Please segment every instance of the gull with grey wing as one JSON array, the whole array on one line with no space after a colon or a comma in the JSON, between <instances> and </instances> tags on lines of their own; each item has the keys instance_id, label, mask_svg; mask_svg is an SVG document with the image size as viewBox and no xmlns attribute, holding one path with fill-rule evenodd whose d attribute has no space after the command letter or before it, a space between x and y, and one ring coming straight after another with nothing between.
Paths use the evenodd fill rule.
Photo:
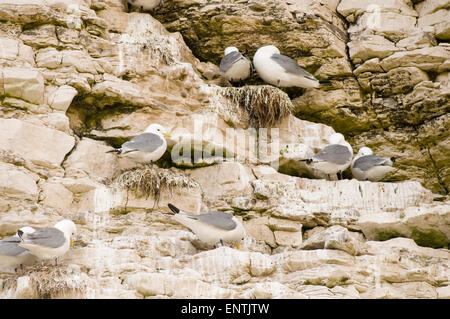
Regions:
<instances>
[{"instance_id":1,"label":"gull with grey wing","mask_svg":"<svg viewBox=\"0 0 450 319\"><path fill-rule=\"evenodd\" d=\"M167 148L167 143L164 136L170 137L170 135L164 127L158 124L150 124L143 133L133 138L129 141L124 143L121 147L107 152L107 153L114 152L118 153L121 156L129 158L138 163L153 163L160 159L164 154Z\"/></svg>"},{"instance_id":2,"label":"gull with grey wing","mask_svg":"<svg viewBox=\"0 0 450 319\"><path fill-rule=\"evenodd\" d=\"M362 147L357 154L352 162L351 168L352 174L357 180L363 181L367 181L377 182L383 179L388 173L392 172L396 169L392 167L396 159L395 157L385 158L374 155L372 150L367 147Z\"/></svg>"},{"instance_id":3,"label":"gull with grey wing","mask_svg":"<svg viewBox=\"0 0 450 319\"><path fill-rule=\"evenodd\" d=\"M72 238L76 231L76 225L70 220L66 219L57 223L52 227L44 228L29 234L27 234L19 230L18 234L22 241L17 245L28 250L32 254L41 260L50 259L55 259L55 265L57 265L57 258L64 255L69 250L72 243Z\"/></svg>"},{"instance_id":4,"label":"gull with grey wing","mask_svg":"<svg viewBox=\"0 0 450 319\"><path fill-rule=\"evenodd\" d=\"M246 79L250 76L252 67L251 61L241 53L239 51L236 47L228 47L225 49L224 56L220 63L220 74L225 77L228 81L233 82L240 82Z\"/></svg>"},{"instance_id":5,"label":"gull with grey wing","mask_svg":"<svg viewBox=\"0 0 450 319\"><path fill-rule=\"evenodd\" d=\"M267 83L280 87L318 88L320 85L319 81L312 75L298 65L296 61L287 56L281 54L278 48L272 45L269 45L259 48L256 52L253 58L253 64L259 76Z\"/></svg>"},{"instance_id":6,"label":"gull with grey wing","mask_svg":"<svg viewBox=\"0 0 450 319\"><path fill-rule=\"evenodd\" d=\"M311 157L311 158L301 160L311 167L329 176L327 178L331 180L331 174L338 174L338 178L342 180L342 172L349 167L352 161L353 153L352 148L348 142L346 142L344 136L340 133L334 133L329 138L329 144Z\"/></svg>"},{"instance_id":7,"label":"gull with grey wing","mask_svg":"<svg viewBox=\"0 0 450 319\"><path fill-rule=\"evenodd\" d=\"M14 267L15 270L18 267L23 268L23 265L30 265L36 261L36 257L31 254L28 250L19 246L19 244L21 241L20 237L16 234L15 236L10 237L0 240L0 265L6 267ZM35 232L35 229L26 225L25 227L20 228L21 232L28 234Z\"/></svg>"},{"instance_id":8,"label":"gull with grey wing","mask_svg":"<svg viewBox=\"0 0 450 319\"><path fill-rule=\"evenodd\" d=\"M173 218L196 234L199 239L204 242L211 245L216 245L220 242L221 244L226 243L237 244L239 248L240 241L244 239L246 235L243 225L232 215L224 212L212 211L204 214L196 215L190 214L182 211L173 205L169 203L168 206L174 214Z\"/></svg>"}]
</instances>

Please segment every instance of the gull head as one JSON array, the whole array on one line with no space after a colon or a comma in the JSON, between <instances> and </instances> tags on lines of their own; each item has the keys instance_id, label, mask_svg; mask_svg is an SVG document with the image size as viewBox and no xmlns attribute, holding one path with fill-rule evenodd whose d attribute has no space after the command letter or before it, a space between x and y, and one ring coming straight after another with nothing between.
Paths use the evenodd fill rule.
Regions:
<instances>
[{"instance_id":1,"label":"gull head","mask_svg":"<svg viewBox=\"0 0 450 319\"><path fill-rule=\"evenodd\" d=\"M24 234L30 234L36 231L33 227L27 226L23 226L25 227L21 227L19 230Z\"/></svg>"},{"instance_id":2,"label":"gull head","mask_svg":"<svg viewBox=\"0 0 450 319\"><path fill-rule=\"evenodd\" d=\"M21 227L20 229L23 233L28 234L30 234L36 231L33 227L27 226L23 226L25 227Z\"/></svg>"},{"instance_id":3,"label":"gull head","mask_svg":"<svg viewBox=\"0 0 450 319\"><path fill-rule=\"evenodd\" d=\"M357 156L363 156L372 155L373 153L373 151L368 147L363 147L361 148L360 148L357 154Z\"/></svg>"},{"instance_id":4,"label":"gull head","mask_svg":"<svg viewBox=\"0 0 450 319\"><path fill-rule=\"evenodd\" d=\"M74 235L76 232L76 226L73 221L66 219L55 224L54 227L62 231L70 240L70 246L73 246L73 241L72 239Z\"/></svg>"},{"instance_id":5,"label":"gull head","mask_svg":"<svg viewBox=\"0 0 450 319\"><path fill-rule=\"evenodd\" d=\"M328 139L329 144L343 144L341 143L345 142L345 137L340 133L333 133Z\"/></svg>"},{"instance_id":6,"label":"gull head","mask_svg":"<svg viewBox=\"0 0 450 319\"><path fill-rule=\"evenodd\" d=\"M328 139L329 144L337 144L345 146L349 149L350 153L353 154L353 150L350 144L346 141L344 136L340 133L333 133Z\"/></svg>"},{"instance_id":7,"label":"gull head","mask_svg":"<svg viewBox=\"0 0 450 319\"><path fill-rule=\"evenodd\" d=\"M239 52L239 51L236 47L232 46L228 47L227 47L224 52L224 55L226 55L232 52Z\"/></svg>"},{"instance_id":8,"label":"gull head","mask_svg":"<svg viewBox=\"0 0 450 319\"><path fill-rule=\"evenodd\" d=\"M270 55L275 54L280 54L280 51L276 46L272 45L267 45L269 46L264 46L258 49L255 54L259 54L257 53Z\"/></svg>"},{"instance_id":9,"label":"gull head","mask_svg":"<svg viewBox=\"0 0 450 319\"><path fill-rule=\"evenodd\" d=\"M170 137L170 135L167 130L166 128L159 124L151 124L146 128L144 132L148 133L152 133L165 136Z\"/></svg>"}]
</instances>

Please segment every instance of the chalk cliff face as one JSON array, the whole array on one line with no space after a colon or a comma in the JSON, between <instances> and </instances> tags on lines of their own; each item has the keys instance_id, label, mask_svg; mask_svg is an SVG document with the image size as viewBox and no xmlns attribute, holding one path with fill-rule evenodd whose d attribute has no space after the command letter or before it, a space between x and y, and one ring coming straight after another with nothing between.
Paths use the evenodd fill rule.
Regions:
<instances>
[{"instance_id":1,"label":"chalk cliff face","mask_svg":"<svg viewBox=\"0 0 450 319\"><path fill-rule=\"evenodd\" d=\"M66 217L75 221L78 230L74 248L61 258L59 267L36 265L17 272L0 269L0 296L6 298L150 298L154 297L175 298L450 298L450 217L449 188L450 2L434 0L362 1L340 0L298 1L250 0L246 1L166 0L162 8L151 13L129 12L122 0L0 0L0 238L13 234L20 226L46 227ZM220 77L217 66L226 46L235 45L251 57L259 46L272 43L327 85L317 89L283 91L263 84L255 75L244 89L230 88ZM328 136L337 131L343 133L355 151L364 144L383 156L398 156L398 170L379 183L355 181L347 171L345 181L326 181L298 160L326 145ZM168 201L194 214L213 209L230 212L242 220L248 235L240 249L205 247L189 230L173 221L166 205ZM135 181L143 176L143 168L108 151L141 132L152 122L164 124L172 135L166 155L145 173L160 184L144 187ZM254 147L268 144L268 151Z\"/></svg>"}]
</instances>

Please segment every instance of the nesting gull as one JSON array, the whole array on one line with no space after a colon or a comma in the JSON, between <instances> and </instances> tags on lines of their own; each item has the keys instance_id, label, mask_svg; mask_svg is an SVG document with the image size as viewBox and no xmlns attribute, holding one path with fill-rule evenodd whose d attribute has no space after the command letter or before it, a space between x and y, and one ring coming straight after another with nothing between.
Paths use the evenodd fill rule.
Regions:
<instances>
[{"instance_id":1,"label":"nesting gull","mask_svg":"<svg viewBox=\"0 0 450 319\"><path fill-rule=\"evenodd\" d=\"M143 133L133 138L129 141L124 143L120 148L109 151L107 152L115 152L122 156L129 158L139 163L151 163L160 159L166 151L167 143L164 136L170 137L170 134L166 132L166 129L162 126L158 124L150 124Z\"/></svg>"},{"instance_id":2,"label":"nesting gull","mask_svg":"<svg viewBox=\"0 0 450 319\"><path fill-rule=\"evenodd\" d=\"M352 175L358 180L363 181L367 181L377 182L384 178L387 174L395 170L392 166L396 159L395 157L388 158L384 158L374 155L372 150L367 147L362 147L360 149L352 162L351 167Z\"/></svg>"},{"instance_id":3,"label":"nesting gull","mask_svg":"<svg viewBox=\"0 0 450 319\"><path fill-rule=\"evenodd\" d=\"M0 265L7 267L14 267L16 270L19 265L22 270L23 265L28 265L33 263L36 261L36 257L30 253L27 249L23 248L18 245L21 241L20 237L16 234L15 236L10 237L0 240ZM26 234L30 234L36 231L31 227L26 226L21 228L20 227L20 231Z\"/></svg>"},{"instance_id":4,"label":"nesting gull","mask_svg":"<svg viewBox=\"0 0 450 319\"><path fill-rule=\"evenodd\" d=\"M216 245L220 242L221 244L228 243L237 244L238 248L240 241L244 239L246 235L243 225L232 215L228 213L216 211L211 211L205 214L195 215L189 214L182 211L173 205L169 203L168 206L174 214L174 219L188 228L195 233L200 240L211 245Z\"/></svg>"},{"instance_id":5,"label":"nesting gull","mask_svg":"<svg viewBox=\"0 0 450 319\"><path fill-rule=\"evenodd\" d=\"M256 52L253 58L253 64L258 74L265 82L280 87L290 87L313 88L319 87L319 81L313 76L298 65L296 61L284 55L281 55L279 49L273 45L270 45L259 48Z\"/></svg>"},{"instance_id":6,"label":"nesting gull","mask_svg":"<svg viewBox=\"0 0 450 319\"><path fill-rule=\"evenodd\" d=\"M329 144L314 155L311 158L302 160L300 161L305 161L308 165L317 170L323 173L328 175L329 179L331 179L331 174L338 174L338 178L342 180L342 172L350 166L352 160L353 154L353 150L349 143L345 141L344 136L340 133L333 133L329 138Z\"/></svg>"},{"instance_id":7,"label":"nesting gull","mask_svg":"<svg viewBox=\"0 0 450 319\"><path fill-rule=\"evenodd\" d=\"M153 10L153 9L162 7L164 4L164 0L128 0L128 3L132 5L133 6L137 7L144 11L148 11Z\"/></svg>"},{"instance_id":8,"label":"nesting gull","mask_svg":"<svg viewBox=\"0 0 450 319\"><path fill-rule=\"evenodd\" d=\"M227 47L224 52L224 56L220 63L220 71L221 75L225 77L228 81L233 82L239 82L244 80L250 76L251 70L251 62L248 58L241 54L237 48L232 46L233 47Z\"/></svg>"},{"instance_id":9,"label":"nesting gull","mask_svg":"<svg viewBox=\"0 0 450 319\"><path fill-rule=\"evenodd\" d=\"M30 234L26 234L19 229L18 234L23 241L18 245L30 251L30 253L42 260L55 258L55 265L57 265L57 258L64 255L69 249L73 242L72 238L76 231L76 225L70 220L65 219L57 223L52 227L41 229Z\"/></svg>"}]
</instances>

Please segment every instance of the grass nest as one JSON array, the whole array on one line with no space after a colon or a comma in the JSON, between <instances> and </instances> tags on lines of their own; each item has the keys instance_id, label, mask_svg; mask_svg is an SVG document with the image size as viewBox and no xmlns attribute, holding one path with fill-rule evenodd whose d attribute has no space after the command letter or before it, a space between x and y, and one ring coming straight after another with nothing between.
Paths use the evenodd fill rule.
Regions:
<instances>
[{"instance_id":1,"label":"grass nest","mask_svg":"<svg viewBox=\"0 0 450 319\"><path fill-rule=\"evenodd\" d=\"M85 297L88 286L89 277L83 272L69 268L58 266L40 266L37 265L28 269L24 272L9 279L5 286L13 288L17 283L17 276L27 276L29 279L29 286L31 289L26 296L21 296L27 298L47 299L62 298L81 298Z\"/></svg>"},{"instance_id":2,"label":"grass nest","mask_svg":"<svg viewBox=\"0 0 450 319\"><path fill-rule=\"evenodd\" d=\"M137 196L144 196L147 198L151 195L155 200L155 206L158 204L162 191L168 191L172 194L174 188L192 188L199 187L199 184L182 172L174 168L165 169L150 165L145 165L145 166L133 168L123 172L111 181L107 182L107 186L113 188L130 190L135 192Z\"/></svg>"},{"instance_id":3,"label":"grass nest","mask_svg":"<svg viewBox=\"0 0 450 319\"><path fill-rule=\"evenodd\" d=\"M53 267L44 268L29 274L32 285L35 287L37 293L40 298L63 298L69 296L75 297L83 295L87 288L87 283L86 276L81 273L76 273L68 269Z\"/></svg>"},{"instance_id":4,"label":"grass nest","mask_svg":"<svg viewBox=\"0 0 450 319\"><path fill-rule=\"evenodd\" d=\"M268 85L258 85L256 86L232 87L220 88L218 92L228 99L234 104L237 104L247 112L249 119L249 125L256 128L272 127L285 117L292 113L293 107L292 103L289 97L286 93L275 87Z\"/></svg>"}]
</instances>

